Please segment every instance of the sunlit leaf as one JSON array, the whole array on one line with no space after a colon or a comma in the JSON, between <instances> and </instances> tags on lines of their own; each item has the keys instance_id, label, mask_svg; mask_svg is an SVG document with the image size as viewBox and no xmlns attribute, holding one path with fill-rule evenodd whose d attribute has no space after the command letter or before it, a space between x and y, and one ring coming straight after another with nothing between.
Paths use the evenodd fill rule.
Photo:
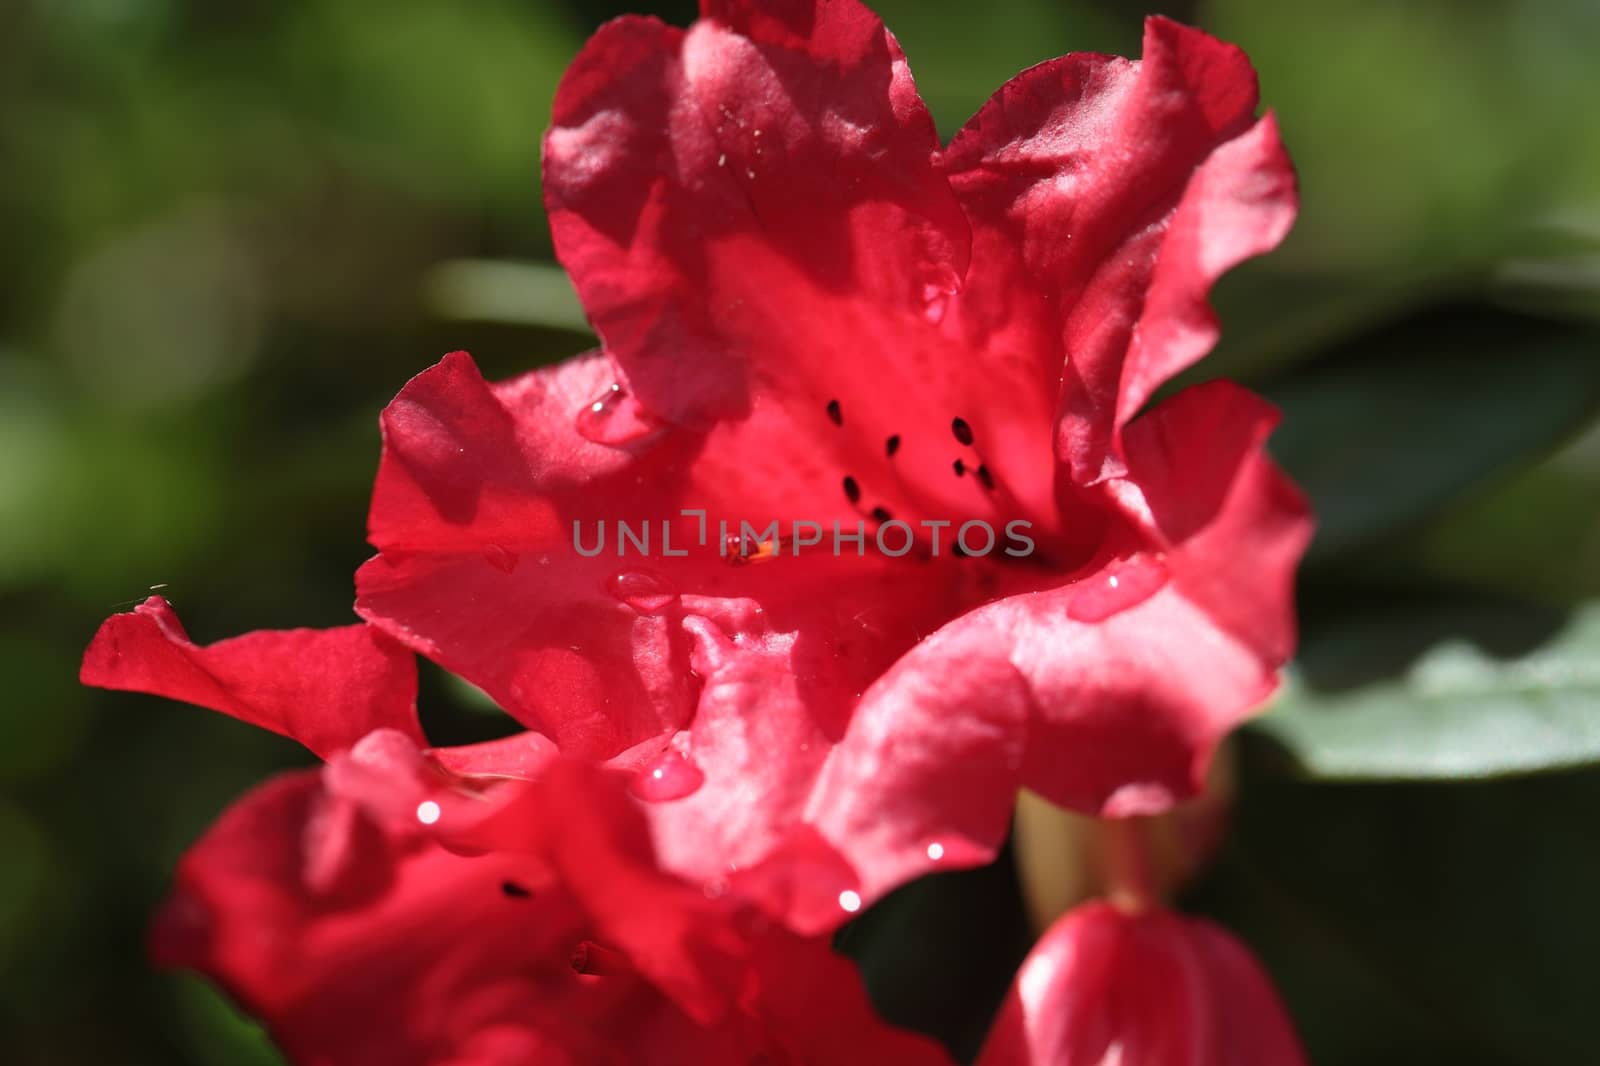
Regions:
<instances>
[{"instance_id":1,"label":"sunlit leaf","mask_svg":"<svg viewBox=\"0 0 1600 1066\"><path fill-rule=\"evenodd\" d=\"M1328 779L1409 779L1480 778L1600 763L1600 602L1591 602L1564 619L1521 609L1436 607L1430 610L1394 610L1307 638L1300 662L1273 709L1255 725L1282 745L1303 772Z\"/></svg>"}]
</instances>

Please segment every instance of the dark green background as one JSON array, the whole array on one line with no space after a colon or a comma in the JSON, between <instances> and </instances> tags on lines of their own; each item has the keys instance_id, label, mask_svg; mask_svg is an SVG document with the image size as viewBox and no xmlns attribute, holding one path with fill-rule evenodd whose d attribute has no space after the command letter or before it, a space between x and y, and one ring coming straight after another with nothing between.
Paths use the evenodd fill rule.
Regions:
<instances>
[{"instance_id":1,"label":"dark green background","mask_svg":"<svg viewBox=\"0 0 1600 1066\"><path fill-rule=\"evenodd\" d=\"M468 348L497 377L585 348L582 318L551 258L536 186L538 144L555 81L588 32L621 4L519 0L0 0L0 848L0 1060L25 1066L272 1063L261 1036L198 981L151 974L142 956L143 925L179 852L232 797L273 770L308 761L293 744L194 708L77 687L77 659L99 620L162 584L200 641L258 628L347 622L382 405L408 377L453 348ZM1583 769L1600 747L1600 436L1591 430L1600 388L1600 64L1600 6L1578 0L1304 3L1222 0L1166 10L1247 46L1303 176L1304 214L1285 249L1229 278L1218 295L1228 336L1204 374L1235 373L1286 406L1277 451L1317 498L1323 532L1304 577L1305 655L1285 704L1246 740L1240 824L1222 861L1189 901L1245 934L1274 970L1320 1064L1539 1064L1600 1062L1592 1010L1600 945L1600 773ZM906 888L845 935L886 1011L971 1050L1027 941L1005 863ZM1091 0L896 1L881 5L946 133L1015 70L1068 50L1137 52L1140 8ZM439 742L496 735L507 723L429 670L423 716Z\"/></svg>"}]
</instances>

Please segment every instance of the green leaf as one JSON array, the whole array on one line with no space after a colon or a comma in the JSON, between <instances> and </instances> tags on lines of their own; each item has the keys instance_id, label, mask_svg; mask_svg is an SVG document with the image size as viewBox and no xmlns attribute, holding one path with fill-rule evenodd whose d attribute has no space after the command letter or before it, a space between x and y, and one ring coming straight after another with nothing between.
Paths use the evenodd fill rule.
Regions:
<instances>
[{"instance_id":1,"label":"green leaf","mask_svg":"<svg viewBox=\"0 0 1600 1066\"><path fill-rule=\"evenodd\" d=\"M1201 11L1206 28L1246 49L1260 72L1263 101L1277 115L1303 184L1303 213L1277 264L1359 276L1397 268L1450 272L1525 251L1531 227L1552 211L1594 201L1599 190L1600 127L1565 102L1596 97L1600 68L1591 59L1600 10L1583 0L1465 4L1441 0L1361 5L1359 12L1339 3L1284 4L1270 0L1208 0ZM1438 43L1419 50L1418 41Z\"/></svg>"},{"instance_id":2,"label":"green leaf","mask_svg":"<svg viewBox=\"0 0 1600 1066\"><path fill-rule=\"evenodd\" d=\"M1424 535L1399 561L1399 565L1422 570L1433 580L1524 600L1566 607L1600 595L1600 425L1596 425L1567 447L1485 494L1476 494L1429 526Z\"/></svg>"},{"instance_id":3,"label":"green leaf","mask_svg":"<svg viewBox=\"0 0 1600 1066\"><path fill-rule=\"evenodd\" d=\"M546 263L464 259L445 261L432 268L424 279L424 301L439 318L547 328L587 334L593 332L568 276L560 266Z\"/></svg>"},{"instance_id":4,"label":"green leaf","mask_svg":"<svg viewBox=\"0 0 1600 1066\"><path fill-rule=\"evenodd\" d=\"M281 1066L285 1061L273 1046L267 1034L259 1024L244 1014L217 989L203 980L185 975L173 981L172 985L182 1017L185 1038L201 1062L225 1062L239 1066Z\"/></svg>"},{"instance_id":5,"label":"green leaf","mask_svg":"<svg viewBox=\"0 0 1600 1066\"><path fill-rule=\"evenodd\" d=\"M1600 329L1484 311L1463 311L1417 319L1340 351L1262 390L1283 409L1284 420L1270 447L1310 496L1318 517L1318 534L1311 551L1311 561L1321 561L1426 517L1486 477L1541 455L1584 426L1600 407Z\"/></svg>"},{"instance_id":6,"label":"green leaf","mask_svg":"<svg viewBox=\"0 0 1600 1066\"><path fill-rule=\"evenodd\" d=\"M1248 761L1230 846L1197 903L1251 943L1273 974L1318 1066L1507 1066L1565 1066L1596 1061L1593 998L1594 959L1600 956L1600 925L1594 921L1594 899L1600 873L1592 813L1600 799L1600 770L1467 784L1328 786L1250 774Z\"/></svg>"},{"instance_id":7,"label":"green leaf","mask_svg":"<svg viewBox=\"0 0 1600 1066\"><path fill-rule=\"evenodd\" d=\"M1366 619L1310 637L1277 705L1254 726L1280 743L1301 771L1322 779L1417 779L1484 778L1600 763L1600 601L1594 601L1565 617L1523 608L1445 608Z\"/></svg>"}]
</instances>

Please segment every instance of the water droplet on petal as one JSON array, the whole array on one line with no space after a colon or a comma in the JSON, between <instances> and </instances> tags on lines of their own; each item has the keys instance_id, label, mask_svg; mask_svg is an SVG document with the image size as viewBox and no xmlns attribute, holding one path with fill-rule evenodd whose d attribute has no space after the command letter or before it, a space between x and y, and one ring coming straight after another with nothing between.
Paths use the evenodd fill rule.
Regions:
<instances>
[{"instance_id":1,"label":"water droplet on petal","mask_svg":"<svg viewBox=\"0 0 1600 1066\"><path fill-rule=\"evenodd\" d=\"M676 595L669 585L658 575L650 571L641 569L631 569L618 572L608 579L607 586L609 592L620 601L642 614L653 615L662 612L674 601Z\"/></svg>"},{"instance_id":2,"label":"water droplet on petal","mask_svg":"<svg viewBox=\"0 0 1600 1066\"><path fill-rule=\"evenodd\" d=\"M631 789L638 798L650 802L665 802L683 798L695 792L704 782L704 773L691 759L676 750L669 749L644 769L632 780Z\"/></svg>"},{"instance_id":3,"label":"water droplet on petal","mask_svg":"<svg viewBox=\"0 0 1600 1066\"><path fill-rule=\"evenodd\" d=\"M932 861L939 861L944 858L945 851L944 846L938 842L932 842L927 845L926 852L928 858Z\"/></svg>"},{"instance_id":4,"label":"water droplet on petal","mask_svg":"<svg viewBox=\"0 0 1600 1066\"><path fill-rule=\"evenodd\" d=\"M615 446L625 445L644 438L660 428L661 422L651 415L619 383L613 383L606 392L579 411L576 421L577 432L586 439L596 443Z\"/></svg>"},{"instance_id":5,"label":"water droplet on petal","mask_svg":"<svg viewBox=\"0 0 1600 1066\"><path fill-rule=\"evenodd\" d=\"M939 325L943 320L948 310L951 300L960 289L960 279L954 272L947 269L941 269L936 275L924 283L922 291L923 313L926 320L932 325Z\"/></svg>"},{"instance_id":6,"label":"water droplet on petal","mask_svg":"<svg viewBox=\"0 0 1600 1066\"><path fill-rule=\"evenodd\" d=\"M1101 571L1082 580L1068 605L1068 615L1075 620L1088 623L1099 622L1113 615L1136 606L1156 593L1166 582L1168 575L1166 568L1161 562L1148 556L1134 556L1128 559L1114 562Z\"/></svg>"},{"instance_id":7,"label":"water droplet on petal","mask_svg":"<svg viewBox=\"0 0 1600 1066\"><path fill-rule=\"evenodd\" d=\"M849 913L854 913L859 910L862 904L862 899L856 891L850 890L843 890L838 897L839 907Z\"/></svg>"},{"instance_id":8,"label":"water droplet on petal","mask_svg":"<svg viewBox=\"0 0 1600 1066\"><path fill-rule=\"evenodd\" d=\"M416 809L416 819L424 825L432 825L438 822L442 813L440 805L436 801L428 800L420 803Z\"/></svg>"},{"instance_id":9,"label":"water droplet on petal","mask_svg":"<svg viewBox=\"0 0 1600 1066\"><path fill-rule=\"evenodd\" d=\"M499 545L490 544L483 549L482 554L486 561L496 568L506 573L512 573L518 564L518 555Z\"/></svg>"}]
</instances>

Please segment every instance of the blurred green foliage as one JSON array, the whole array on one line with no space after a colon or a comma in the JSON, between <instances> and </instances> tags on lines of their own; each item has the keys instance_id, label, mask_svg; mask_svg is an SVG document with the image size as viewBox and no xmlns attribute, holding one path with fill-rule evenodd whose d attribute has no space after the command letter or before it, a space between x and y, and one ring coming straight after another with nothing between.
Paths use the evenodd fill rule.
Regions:
<instances>
[{"instance_id":1,"label":"blurred green foliage","mask_svg":"<svg viewBox=\"0 0 1600 1066\"><path fill-rule=\"evenodd\" d=\"M8 0L0 15L0 339L0 604L0 1058L27 1066L274 1063L261 1034L204 983L148 973L142 928L177 855L229 799L274 769L306 761L292 744L193 708L78 688L76 661L99 619L162 584L204 641L254 628L346 622L377 447L376 412L409 375L463 346L501 376L581 350L591 338L551 255L537 194L537 147L556 79L589 30L630 3L521 0ZM1194 900L1242 929L1273 967L1322 1064L1565 1063L1600 1058L1577 993L1600 946L1595 800L1596 770L1490 784L1320 784L1307 775L1396 779L1437 776L1463 734L1494 754L1496 715L1545 715L1547 750L1519 745L1493 772L1594 760L1594 601L1600 598L1600 347L1600 129L1588 111L1600 95L1600 8L1580 0L1213 0L1167 8L1247 47L1302 173L1304 216L1284 250L1227 278L1219 293L1226 340L1200 376L1229 372L1262 386L1287 409L1279 454L1315 495L1325 531L1303 585L1305 663L1283 715L1245 745L1243 816L1226 859ZM969 1050L1025 944L1009 873L998 867L912 885L846 936L886 1010ZM950 0L880 3L947 134L1015 70L1069 50L1137 52L1140 5L1106 0L1019 0L981 10ZM427 671L423 698L430 733L445 743L501 729L470 692ZM1442 656L1468 662L1483 691L1418 707L1406 688ZM1588 687L1516 701L1517 686L1555 658ZM1484 611L1525 620L1509 646L1473 627ZM1451 715L1480 713L1478 733L1454 729ZM681 24L693 14L681 4L655 10Z\"/></svg>"}]
</instances>

